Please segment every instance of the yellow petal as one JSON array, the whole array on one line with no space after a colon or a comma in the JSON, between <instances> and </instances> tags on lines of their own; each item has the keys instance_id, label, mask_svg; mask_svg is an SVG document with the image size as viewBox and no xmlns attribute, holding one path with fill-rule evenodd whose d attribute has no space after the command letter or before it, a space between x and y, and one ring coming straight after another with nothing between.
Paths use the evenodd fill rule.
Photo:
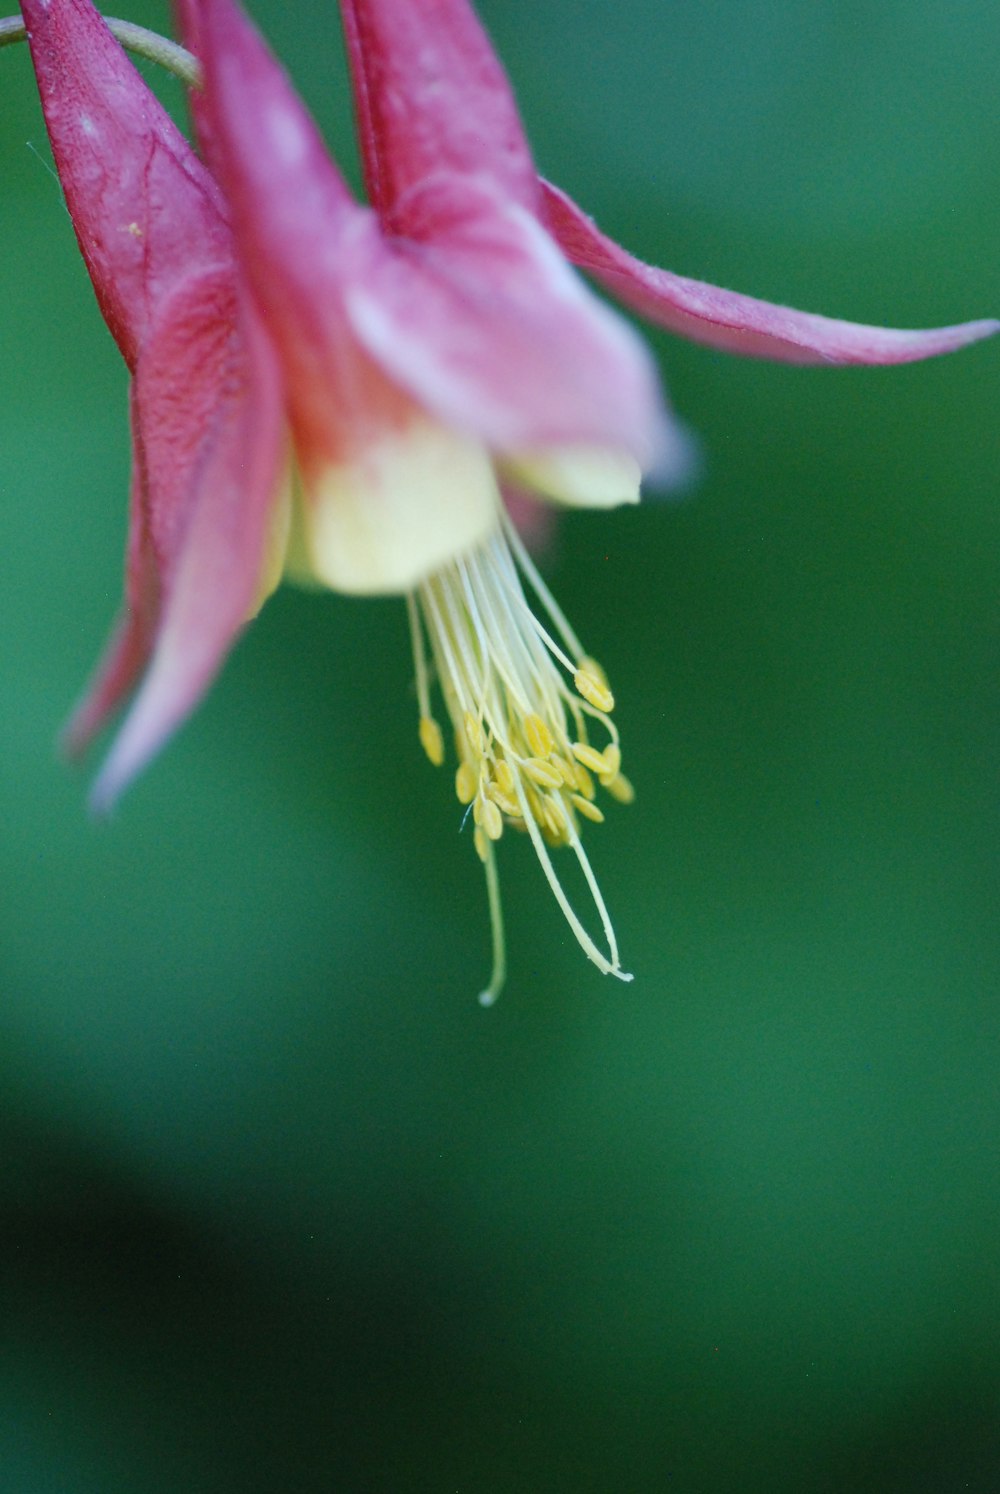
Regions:
<instances>
[{"instance_id":1,"label":"yellow petal","mask_svg":"<svg viewBox=\"0 0 1000 1494\"><path fill-rule=\"evenodd\" d=\"M418 419L402 430L380 434L351 464L331 466L312 477L303 494L302 520L309 568L318 581L336 590L357 594L405 592L452 559L480 543L496 527L499 498L493 467L484 447L430 422Z\"/></svg>"},{"instance_id":2,"label":"yellow petal","mask_svg":"<svg viewBox=\"0 0 1000 1494\"><path fill-rule=\"evenodd\" d=\"M626 452L604 447L573 444L544 450L520 453L504 460L503 467L513 478L544 497L570 506L603 508L639 502L641 470L634 458Z\"/></svg>"}]
</instances>

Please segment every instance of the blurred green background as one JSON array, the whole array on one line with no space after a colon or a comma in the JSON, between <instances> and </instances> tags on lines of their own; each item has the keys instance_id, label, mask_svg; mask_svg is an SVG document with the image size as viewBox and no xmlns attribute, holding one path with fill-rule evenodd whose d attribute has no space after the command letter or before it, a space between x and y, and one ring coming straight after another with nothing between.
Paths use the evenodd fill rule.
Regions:
<instances>
[{"instance_id":1,"label":"blurred green background","mask_svg":"<svg viewBox=\"0 0 1000 1494\"><path fill-rule=\"evenodd\" d=\"M0 687L0 1485L6 1491L399 1491L995 1491L1000 1485L997 830L998 344L901 371L786 370L654 338L675 403L704 443L705 478L684 502L565 520L548 571L560 601L613 677L637 805L588 839L635 984L603 982L574 945L524 844L501 847L512 976L495 1011L474 1002L489 962L485 896L448 787L419 754L403 605L280 592L241 644L205 706L105 826L87 820L84 783L51 746L118 609L128 464L124 373L96 312L54 179L24 49L2 54L3 99ZM830 314L908 326L1000 312L999 12L981 0L847 2L482 0L482 12L515 79L541 165L637 252L684 272ZM334 4L258 0L257 14L344 156L352 150ZM166 29L166 5L133 4L128 16Z\"/></svg>"}]
</instances>

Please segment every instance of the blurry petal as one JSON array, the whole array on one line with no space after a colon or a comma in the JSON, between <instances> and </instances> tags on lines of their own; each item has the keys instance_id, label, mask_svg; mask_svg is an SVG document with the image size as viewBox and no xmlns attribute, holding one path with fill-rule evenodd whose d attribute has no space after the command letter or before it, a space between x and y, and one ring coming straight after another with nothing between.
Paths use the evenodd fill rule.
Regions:
<instances>
[{"instance_id":1,"label":"blurry petal","mask_svg":"<svg viewBox=\"0 0 1000 1494\"><path fill-rule=\"evenodd\" d=\"M342 0L341 5L369 198L383 216L391 216L394 231L409 233L408 192L439 171L482 176L511 200L533 209L537 205L538 190L530 153L510 85L483 28L467 0L436 0L432 3L416 3L412 0Z\"/></svg>"},{"instance_id":2,"label":"blurry petal","mask_svg":"<svg viewBox=\"0 0 1000 1494\"><path fill-rule=\"evenodd\" d=\"M407 426L411 399L447 425L500 451L579 442L623 448L647 466L671 446L653 361L631 329L590 294L533 216L482 180L440 173L408 198L408 238L385 237L373 214L354 205L317 132L283 72L232 0L205 0L200 10L206 83L221 177L233 209L237 238L258 303L281 353L308 496L320 470L351 462L382 429Z\"/></svg>"},{"instance_id":3,"label":"blurry petal","mask_svg":"<svg viewBox=\"0 0 1000 1494\"><path fill-rule=\"evenodd\" d=\"M412 414L412 402L389 384L359 345L344 313L345 278L350 264L362 275L370 259L386 255L374 214L354 203L308 114L285 75L241 10L229 0L206 0L198 9L208 120L217 168L233 213L238 250L257 304L283 364L290 415L308 492L318 471L350 461L386 423L401 427Z\"/></svg>"},{"instance_id":4,"label":"blurry petal","mask_svg":"<svg viewBox=\"0 0 1000 1494\"><path fill-rule=\"evenodd\" d=\"M188 91L187 102L199 149L211 172L216 173L215 147L212 136L211 113L203 88L193 88ZM181 44L199 60L202 54L200 0L173 0L176 27Z\"/></svg>"},{"instance_id":5,"label":"blurry petal","mask_svg":"<svg viewBox=\"0 0 1000 1494\"><path fill-rule=\"evenodd\" d=\"M1000 321L984 320L924 331L895 330L851 323L778 306L683 277L642 263L600 232L592 220L559 189L543 181L546 222L567 255L576 264L595 276L608 290L644 318L692 340L738 354L797 363L866 364L898 364L953 351L1000 331Z\"/></svg>"},{"instance_id":6,"label":"blurry petal","mask_svg":"<svg viewBox=\"0 0 1000 1494\"><path fill-rule=\"evenodd\" d=\"M152 650L159 607L159 578L146 521L145 472L134 402L133 389L133 465L126 564L125 606L94 676L63 732L62 744L71 756L79 756L131 692L145 667Z\"/></svg>"},{"instance_id":7,"label":"blurry petal","mask_svg":"<svg viewBox=\"0 0 1000 1494\"><path fill-rule=\"evenodd\" d=\"M528 489L555 501L578 507L607 508L640 501L641 468L629 454L602 447L567 446L532 452L524 452L503 462L503 471Z\"/></svg>"},{"instance_id":8,"label":"blurry petal","mask_svg":"<svg viewBox=\"0 0 1000 1494\"><path fill-rule=\"evenodd\" d=\"M287 496L282 481L284 447L279 381L270 348L247 308L236 308L233 280L222 272L188 286L140 355L135 381L135 404L142 430L146 470L146 523L162 580L163 597L152 661L140 690L92 793L93 807L104 811L190 712L216 674L240 629L256 609L268 569L276 512Z\"/></svg>"},{"instance_id":9,"label":"blurry petal","mask_svg":"<svg viewBox=\"0 0 1000 1494\"><path fill-rule=\"evenodd\" d=\"M351 277L347 306L354 329L371 354L403 387L441 418L504 453L553 444L585 443L622 448L647 467L670 447L671 433L659 393L655 366L643 343L624 322L594 299L533 217L487 188L457 177L438 177L414 201L409 241L391 241L392 252L372 253Z\"/></svg>"}]
</instances>

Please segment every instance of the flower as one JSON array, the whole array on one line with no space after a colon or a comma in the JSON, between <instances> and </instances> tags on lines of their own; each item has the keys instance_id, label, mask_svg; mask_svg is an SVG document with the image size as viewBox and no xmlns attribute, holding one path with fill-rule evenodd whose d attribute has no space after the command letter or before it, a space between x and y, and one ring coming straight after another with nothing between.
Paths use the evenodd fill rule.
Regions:
<instances>
[{"instance_id":1,"label":"flower","mask_svg":"<svg viewBox=\"0 0 1000 1494\"><path fill-rule=\"evenodd\" d=\"M93 792L94 806L105 809L204 693L243 625L278 581L288 509L286 443L277 362L240 282L224 205L215 182L133 68L88 0L24 0L24 13L45 118L66 201L102 313L132 375L130 398L133 457L124 613L94 680L66 730L69 750L80 753L141 679L138 694Z\"/></svg>"},{"instance_id":2,"label":"flower","mask_svg":"<svg viewBox=\"0 0 1000 1494\"><path fill-rule=\"evenodd\" d=\"M729 350L800 361L898 362L942 352L998 330L993 322L927 332L885 332L773 307L644 266L610 242L561 191L539 181L506 76L465 0L341 0L367 190L374 212L357 206L290 83L234 0L180 0L182 27L206 69L202 121L214 168L227 198L244 271L281 359L301 484L296 563L325 584L351 591L404 591L410 614L422 742L432 764L444 762L444 735L432 712L427 642L456 743L456 796L474 812L476 848L486 867L494 925L495 971L482 1000L493 1000L503 979L503 947L494 851L506 824L528 831L550 885L581 946L601 970L623 978L614 933L579 835L584 822L602 820L593 779L620 800L630 801L606 677L587 655L524 552L498 498L498 478L579 507L635 501L641 470L679 471L685 444L657 392L649 360L629 329L598 304L569 271L573 259L650 319ZM575 852L604 929L606 954L586 931L566 897L548 851L567 844ZM548 619L539 622L525 597L525 578Z\"/></svg>"},{"instance_id":3,"label":"flower","mask_svg":"<svg viewBox=\"0 0 1000 1494\"><path fill-rule=\"evenodd\" d=\"M75 744L87 740L142 674L138 696L95 790L106 804L191 708L280 571L352 593L400 592L408 599L422 744L432 763L444 763L446 738L430 704L435 677L451 722L458 758L455 787L486 870L494 938L493 974L481 1000L496 999L506 967L495 852L506 825L526 831L573 934L599 969L624 979L613 928L580 837L584 823L602 820L595 788L628 803L611 690L540 578L503 506L505 484L578 507L636 502L642 472L678 475L687 445L662 398L653 363L637 335L576 278L572 258L652 319L736 351L796 359L893 362L942 352L998 329L994 322L924 333L881 332L767 306L643 266L610 242L560 191L538 180L507 81L472 10L460 0L342 0L371 209L355 202L291 85L234 0L177 0L182 32L203 63L206 89L191 102L207 170L201 166L116 49L87 0L24 0L46 117L71 213L104 313L132 370L136 459L125 625L70 734ZM550 851L572 848L597 910L606 948L595 943L566 896ZM285 423L294 455L295 491L290 495Z\"/></svg>"}]
</instances>

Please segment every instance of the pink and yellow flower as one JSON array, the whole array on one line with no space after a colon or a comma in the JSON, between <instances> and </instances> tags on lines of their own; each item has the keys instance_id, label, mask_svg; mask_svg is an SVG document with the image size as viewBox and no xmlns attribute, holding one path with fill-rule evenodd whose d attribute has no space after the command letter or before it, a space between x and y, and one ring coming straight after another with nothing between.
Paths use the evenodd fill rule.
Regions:
<instances>
[{"instance_id":1,"label":"pink and yellow flower","mask_svg":"<svg viewBox=\"0 0 1000 1494\"><path fill-rule=\"evenodd\" d=\"M860 327L761 303L642 265L609 240L559 189L539 181L506 77L466 0L341 0L370 207L356 203L292 86L234 0L177 0L183 34L205 69L194 117L210 173L197 162L110 41L86 0L24 0L47 118L72 215L105 314L134 373L136 471L125 629L74 733L85 739L145 669L139 694L97 787L102 801L116 791L193 704L280 568L344 592L405 594L411 623L422 744L433 764L445 761L445 735L431 704L436 679L457 751L456 795L473 816L475 846L486 868L494 930L494 970L482 1000L494 1000L505 974L495 849L507 826L525 831L578 942L602 971L624 978L613 929L580 837L585 823L603 820L596 789L628 802L610 687L551 597L504 510L504 484L574 507L636 502L642 473L679 474L687 443L663 400L652 360L633 330L585 287L571 260L648 319L727 350L800 362L901 362L951 350L997 330L993 321L916 333ZM605 936L599 948L567 898L550 853L566 846L576 855ZM294 450L295 494L288 505L283 422Z\"/></svg>"}]
</instances>

